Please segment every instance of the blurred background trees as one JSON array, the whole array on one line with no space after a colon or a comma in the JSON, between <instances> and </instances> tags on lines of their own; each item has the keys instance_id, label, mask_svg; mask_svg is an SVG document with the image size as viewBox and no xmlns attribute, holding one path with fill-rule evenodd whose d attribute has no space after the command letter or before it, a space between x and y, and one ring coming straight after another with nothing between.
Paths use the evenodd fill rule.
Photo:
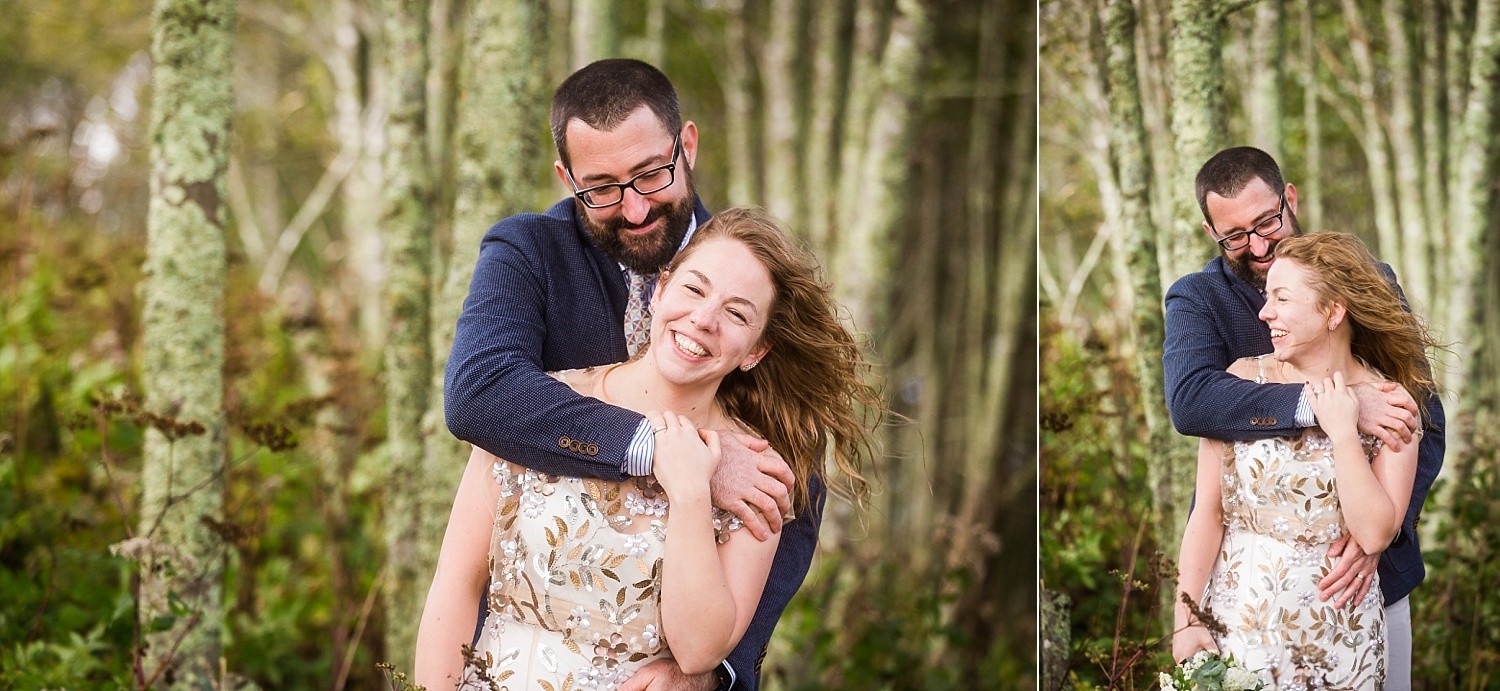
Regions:
<instances>
[{"instance_id":1,"label":"blurred background trees","mask_svg":"<svg viewBox=\"0 0 1500 691\"><path fill-rule=\"evenodd\" d=\"M710 209L750 203L771 207L821 258L855 325L867 335L897 420L887 429L879 493L863 507L832 505L812 574L780 625L764 670L769 688L1008 688L1034 679L1036 152L1036 8L1010 0L722 1L238 0L230 73L213 84L233 94L216 238L193 236L148 248L152 99L164 83L149 51L153 22L150 3L85 0L67 5L17 0L0 14L0 517L0 682L17 687L139 687L153 672L136 659L145 632L214 617L222 653L181 653L208 662L226 687L370 689L385 682L376 662L409 665L409 643L464 454L441 423L441 370L482 232L505 214L544 208L566 193L553 179L545 109L552 88L577 65L612 54L650 59L672 77L702 134L697 187ZM163 406L147 386L150 347L186 343L185 321L142 322L153 295L143 271L146 254L206 252L222 242L224 288L198 287L191 305L223 318L223 362L177 370L222 395L217 469L198 491L215 500L178 525L209 532L222 612L174 600L163 617L139 618L136 565L109 550L132 535L160 482L143 461L165 419L198 420L196 409Z\"/></svg>"},{"instance_id":2,"label":"blurred background trees","mask_svg":"<svg viewBox=\"0 0 1500 691\"><path fill-rule=\"evenodd\" d=\"M1042 574L1048 601L1072 604L1065 650L1073 676L1048 679L1046 686L1102 684L1146 688L1170 661L1160 640L1170 613L1160 608L1175 570L1159 554L1175 555L1191 492L1193 440L1177 437L1166 419L1160 376L1162 291L1178 277L1201 268L1215 253L1193 196L1192 176L1211 154L1227 146L1249 144L1273 153L1299 192L1299 217L1307 231L1353 231L1396 270L1415 311L1450 348L1432 354L1449 417L1446 463L1421 524L1429 578L1413 595L1416 679L1427 688L1485 687L1483 661L1493 660L1500 605L1474 577L1497 572L1495 538L1480 527L1495 509L1493 496L1476 501L1476 492L1495 483L1496 315L1496 185L1496 3L1490 0L1443 3L1247 1L1223 4L1193 0L1055 0L1041 3L1041 344Z\"/></svg>"}]
</instances>

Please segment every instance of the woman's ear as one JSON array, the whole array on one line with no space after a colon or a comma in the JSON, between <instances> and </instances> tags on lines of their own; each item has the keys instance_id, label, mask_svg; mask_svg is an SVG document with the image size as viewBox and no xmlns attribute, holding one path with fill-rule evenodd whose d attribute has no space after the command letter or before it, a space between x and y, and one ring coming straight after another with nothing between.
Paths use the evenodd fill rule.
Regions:
<instances>
[{"instance_id":1,"label":"woman's ear","mask_svg":"<svg viewBox=\"0 0 1500 691\"><path fill-rule=\"evenodd\" d=\"M652 290L651 303L655 304L657 300L661 298L664 293L665 287L669 279L669 272L663 269L659 274L655 285Z\"/></svg>"},{"instance_id":2,"label":"woman's ear","mask_svg":"<svg viewBox=\"0 0 1500 691\"><path fill-rule=\"evenodd\" d=\"M747 355L745 359L740 366L741 371L748 371L753 368L763 360L770 350L770 346L761 346Z\"/></svg>"},{"instance_id":3,"label":"woman's ear","mask_svg":"<svg viewBox=\"0 0 1500 691\"><path fill-rule=\"evenodd\" d=\"M1328 327L1329 331L1334 331L1343 321L1347 314L1347 311L1344 304L1336 301L1330 304L1328 319Z\"/></svg>"}]
</instances>

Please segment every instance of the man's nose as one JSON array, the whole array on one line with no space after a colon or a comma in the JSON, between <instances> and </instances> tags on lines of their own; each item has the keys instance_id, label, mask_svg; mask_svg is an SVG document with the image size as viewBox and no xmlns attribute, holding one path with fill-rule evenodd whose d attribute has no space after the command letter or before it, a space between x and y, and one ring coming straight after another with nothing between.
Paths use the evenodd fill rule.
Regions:
<instances>
[{"instance_id":1,"label":"man's nose","mask_svg":"<svg viewBox=\"0 0 1500 691\"><path fill-rule=\"evenodd\" d=\"M1264 258L1268 256L1271 245L1273 241L1270 239L1251 232L1250 237L1250 247L1255 257L1260 258Z\"/></svg>"},{"instance_id":2,"label":"man's nose","mask_svg":"<svg viewBox=\"0 0 1500 691\"><path fill-rule=\"evenodd\" d=\"M636 225L643 223L649 215L651 205L647 199L633 188L626 188L623 192L621 204L623 217L630 223Z\"/></svg>"}]
</instances>

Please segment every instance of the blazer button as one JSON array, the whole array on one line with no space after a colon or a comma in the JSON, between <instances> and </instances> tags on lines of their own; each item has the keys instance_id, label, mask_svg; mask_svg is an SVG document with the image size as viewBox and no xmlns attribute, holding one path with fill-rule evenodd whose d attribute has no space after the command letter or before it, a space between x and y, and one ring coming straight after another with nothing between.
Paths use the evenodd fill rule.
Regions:
<instances>
[{"instance_id":1,"label":"blazer button","mask_svg":"<svg viewBox=\"0 0 1500 691\"><path fill-rule=\"evenodd\" d=\"M1265 419L1266 426L1275 426L1277 423L1277 419L1273 417Z\"/></svg>"},{"instance_id":2,"label":"blazer button","mask_svg":"<svg viewBox=\"0 0 1500 691\"><path fill-rule=\"evenodd\" d=\"M558 443L561 448L568 448L572 442L570 438L566 436L559 437Z\"/></svg>"},{"instance_id":3,"label":"blazer button","mask_svg":"<svg viewBox=\"0 0 1500 691\"><path fill-rule=\"evenodd\" d=\"M590 456L597 456L599 449L596 443L587 443L584 448L584 453Z\"/></svg>"}]
</instances>

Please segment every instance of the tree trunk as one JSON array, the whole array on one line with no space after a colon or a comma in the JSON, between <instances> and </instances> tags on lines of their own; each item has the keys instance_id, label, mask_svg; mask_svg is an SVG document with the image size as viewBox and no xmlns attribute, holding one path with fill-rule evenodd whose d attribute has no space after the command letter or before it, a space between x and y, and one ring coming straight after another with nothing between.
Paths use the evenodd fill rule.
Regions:
<instances>
[{"instance_id":1,"label":"tree trunk","mask_svg":"<svg viewBox=\"0 0 1500 691\"><path fill-rule=\"evenodd\" d=\"M796 78L807 73L796 65L803 46L798 39L801 3L791 0L772 0L768 12L769 32L763 47L763 78L764 126L764 196L761 203L774 215L799 234L805 233L806 197L802 192L805 188L798 154L804 149L799 145L799 117L801 101L797 89Z\"/></svg>"},{"instance_id":2,"label":"tree trunk","mask_svg":"<svg viewBox=\"0 0 1500 691\"><path fill-rule=\"evenodd\" d=\"M1344 15L1349 27L1350 52L1356 71L1355 88L1360 106L1362 138L1361 145L1365 155L1372 192L1376 235L1378 242L1375 254L1388 260L1399 269L1403 264L1404 250L1397 218L1395 185L1391 171L1392 164L1387 152L1386 129L1383 122L1385 116L1376 83L1377 78L1366 24L1356 0L1343 0Z\"/></svg>"},{"instance_id":3,"label":"tree trunk","mask_svg":"<svg viewBox=\"0 0 1500 691\"><path fill-rule=\"evenodd\" d=\"M720 52L722 66L721 75L721 87L725 103L725 129L727 164L727 203L732 206L752 204L763 198L759 186L761 176L757 167L753 134L756 127L754 111L757 100L747 43L751 32L746 14L747 5L745 0L729 0L725 5L725 30Z\"/></svg>"},{"instance_id":4,"label":"tree trunk","mask_svg":"<svg viewBox=\"0 0 1500 691\"><path fill-rule=\"evenodd\" d=\"M1284 160L1285 146L1283 126L1284 108L1283 87L1285 76L1285 26L1286 0L1261 0L1256 6L1252 39L1253 50L1251 82L1245 104L1251 126L1251 143L1269 153L1278 160Z\"/></svg>"},{"instance_id":5,"label":"tree trunk","mask_svg":"<svg viewBox=\"0 0 1500 691\"><path fill-rule=\"evenodd\" d=\"M416 515L388 517L391 571L386 590L388 608L399 607L401 616L388 614L388 647L409 665L422 603L430 581L455 488L469 449L447 432L443 408L443 375L462 304L477 260L480 239L493 223L507 216L532 209L537 197L536 181L542 164L538 127L547 120L547 44L548 6L545 0L474 0L470 9L458 96L454 159L456 192L451 255L441 272L442 284L430 311L432 363L428 410L421 423L424 445L422 470L408 490L421 496Z\"/></svg>"},{"instance_id":6,"label":"tree trunk","mask_svg":"<svg viewBox=\"0 0 1500 691\"><path fill-rule=\"evenodd\" d=\"M870 80L856 86L864 95L869 120L855 119L846 121L845 128L867 126L858 170L844 186L845 212L841 216L849 232L841 237L834 261L834 282L858 329L874 329L882 322L880 289L893 266L894 255L890 243L907 207L902 201L915 119L931 32L928 9L921 0L898 0L889 33L875 68L865 75Z\"/></svg>"},{"instance_id":7,"label":"tree trunk","mask_svg":"<svg viewBox=\"0 0 1500 691\"><path fill-rule=\"evenodd\" d=\"M210 529L210 522L222 522L226 438L223 408L225 249L223 206L232 102L232 50L237 11L232 0L160 0L153 9L153 95L150 156L152 164L143 314L143 377L147 410L168 420L147 430L143 473L141 535L150 543L142 552L138 615L145 635L144 673L171 688L214 689L221 660L223 615L221 592L225 551L222 539Z\"/></svg>"},{"instance_id":8,"label":"tree trunk","mask_svg":"<svg viewBox=\"0 0 1500 691\"><path fill-rule=\"evenodd\" d=\"M1452 277L1452 296L1448 308L1446 335L1455 344L1444 387L1459 403L1457 412L1449 418L1447 457L1455 462L1451 482L1464 485L1472 471L1474 459L1467 457L1469 426L1477 397L1466 395L1476 374L1467 368L1483 350L1482 331L1475 326L1479 317L1480 257L1485 256L1488 240L1493 141L1496 118L1495 80L1500 77L1500 0L1480 0L1476 9L1469 67L1468 97L1457 138L1461 140L1451 188L1454 196L1453 227L1454 241L1448 252L1447 276Z\"/></svg>"},{"instance_id":9,"label":"tree trunk","mask_svg":"<svg viewBox=\"0 0 1500 691\"><path fill-rule=\"evenodd\" d=\"M1165 413L1162 364L1163 296L1150 208L1149 182L1152 168L1136 70L1135 34L1137 19L1132 0L1105 0L1104 8L1105 75L1110 107L1112 157L1116 183L1120 196L1120 236L1131 279L1128 291L1133 300L1129 325L1130 344L1126 350L1135 354L1135 369L1146 433L1146 448L1154 450L1148 458L1148 481L1154 489L1158 515L1154 525L1156 544L1165 548L1178 542L1187 512L1180 499L1191 489L1196 471L1185 440L1177 435ZM1159 584L1163 610L1170 613L1175 585L1170 581Z\"/></svg>"},{"instance_id":10,"label":"tree trunk","mask_svg":"<svg viewBox=\"0 0 1500 691\"><path fill-rule=\"evenodd\" d=\"M1384 0L1384 24L1386 28L1391 86L1390 105L1390 140L1396 179L1394 188L1398 227L1402 251L1399 257L1390 257L1400 271L1402 285L1413 309L1425 315L1433 304L1430 274L1431 250L1430 219L1426 216L1423 198L1423 173L1426 168L1421 147L1423 138L1416 114L1419 61L1409 36L1414 18L1409 16L1408 4L1391 0Z\"/></svg>"},{"instance_id":11,"label":"tree trunk","mask_svg":"<svg viewBox=\"0 0 1500 691\"><path fill-rule=\"evenodd\" d=\"M385 348L385 373L388 419L389 485L387 516L392 563L397 565L399 587L412 587L430 576L430 572L406 569L429 566L409 549L435 538L422 532L425 513L442 514L440 506L422 506L423 492L411 490L430 485L451 486L452 473L440 473L429 482L406 483L406 479L425 479L422 421L427 411L432 379L432 347L430 323L432 268L432 186L426 146L426 105L428 0L389 1L385 7L386 68L390 83L388 91L383 195L379 222L389 253L389 279L386 291L390 329ZM425 588L401 591L391 597L389 623L400 629L412 629L404 623L419 621ZM399 669L408 669L412 645L404 639L387 651Z\"/></svg>"},{"instance_id":12,"label":"tree trunk","mask_svg":"<svg viewBox=\"0 0 1500 691\"><path fill-rule=\"evenodd\" d=\"M572 0L570 35L572 50L572 69L576 70L600 59L620 57L619 8L617 0Z\"/></svg>"},{"instance_id":13,"label":"tree trunk","mask_svg":"<svg viewBox=\"0 0 1500 691\"><path fill-rule=\"evenodd\" d=\"M1316 230L1323 229L1322 212L1322 131L1319 116L1319 104L1315 28L1316 8L1315 3L1305 3L1300 24L1301 31L1303 67L1299 76L1303 89L1304 108L1303 117L1306 134L1305 178L1299 190L1297 215L1305 228Z\"/></svg>"},{"instance_id":14,"label":"tree trunk","mask_svg":"<svg viewBox=\"0 0 1500 691\"><path fill-rule=\"evenodd\" d=\"M1218 4L1212 0L1170 0L1173 29L1171 47L1172 77L1172 123L1177 161L1177 177L1173 187L1177 201L1171 227L1182 229L1173 238L1172 275L1178 276L1201 269L1213 246L1202 235L1191 231L1201 228L1202 216L1194 197L1186 192L1195 188L1194 180L1198 168L1223 147L1227 126L1223 94L1223 66L1222 62L1223 20ZM1168 507L1166 514L1173 514L1170 497L1157 495L1157 507ZM1191 488L1179 488L1173 497L1185 497ZM1170 488L1157 486L1157 492L1166 492Z\"/></svg>"}]
</instances>

